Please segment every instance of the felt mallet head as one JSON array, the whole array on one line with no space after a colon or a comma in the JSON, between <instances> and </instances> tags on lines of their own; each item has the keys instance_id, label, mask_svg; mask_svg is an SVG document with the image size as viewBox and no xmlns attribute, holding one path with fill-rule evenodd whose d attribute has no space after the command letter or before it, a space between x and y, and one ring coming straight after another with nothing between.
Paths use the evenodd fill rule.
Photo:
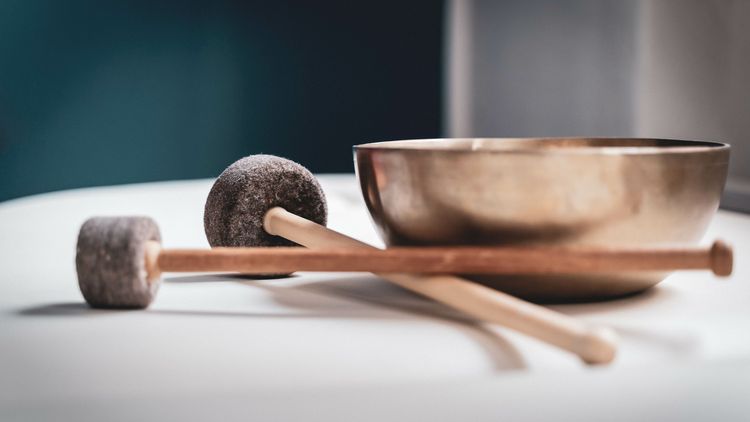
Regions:
<instances>
[{"instance_id":1,"label":"felt mallet head","mask_svg":"<svg viewBox=\"0 0 750 422\"><path fill-rule=\"evenodd\" d=\"M157 224L149 217L95 217L86 221L80 229L77 244L76 264L79 286L84 298L94 308L146 308L153 300L159 287L159 280L148 280L145 255L147 243L151 241L160 242L161 238Z\"/></svg>"},{"instance_id":2,"label":"felt mallet head","mask_svg":"<svg viewBox=\"0 0 750 422\"><path fill-rule=\"evenodd\" d=\"M209 244L214 247L221 246L295 246L294 242L266 233L263 227L264 216L268 210L274 207L281 207L292 213L322 225L327 223L327 207L324 194L317 180L308 169L290 160L270 155L251 155L237 161L228 167L216 180L207 198L204 213L204 228Z\"/></svg>"}]
</instances>

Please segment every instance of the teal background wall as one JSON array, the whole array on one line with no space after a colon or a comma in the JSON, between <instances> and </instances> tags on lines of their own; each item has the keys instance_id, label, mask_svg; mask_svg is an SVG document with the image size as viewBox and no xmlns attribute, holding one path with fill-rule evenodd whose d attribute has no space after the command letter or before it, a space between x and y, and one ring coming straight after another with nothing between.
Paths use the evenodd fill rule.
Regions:
<instances>
[{"instance_id":1,"label":"teal background wall","mask_svg":"<svg viewBox=\"0 0 750 422\"><path fill-rule=\"evenodd\" d=\"M352 172L351 145L373 140L438 136L440 130L443 3L435 1L161 1L3 0L0 4L0 200L59 189L157 180L214 177L233 160L251 153L272 153L295 159L315 172Z\"/></svg>"}]
</instances>

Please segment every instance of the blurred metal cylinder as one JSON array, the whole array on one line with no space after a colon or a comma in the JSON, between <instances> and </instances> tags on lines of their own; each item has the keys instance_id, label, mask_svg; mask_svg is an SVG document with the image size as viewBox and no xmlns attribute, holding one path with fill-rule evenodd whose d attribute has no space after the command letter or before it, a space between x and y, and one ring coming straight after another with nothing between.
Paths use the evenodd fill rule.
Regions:
<instances>
[{"instance_id":1,"label":"blurred metal cylinder","mask_svg":"<svg viewBox=\"0 0 750 422\"><path fill-rule=\"evenodd\" d=\"M627 136L712 140L732 143L733 153L730 175L721 206L750 212L750 118L750 30L750 3L742 0L665 0L661 1L569 0L563 2L550 0L453 0L448 3L445 134L453 137L496 136Z\"/></svg>"}]
</instances>

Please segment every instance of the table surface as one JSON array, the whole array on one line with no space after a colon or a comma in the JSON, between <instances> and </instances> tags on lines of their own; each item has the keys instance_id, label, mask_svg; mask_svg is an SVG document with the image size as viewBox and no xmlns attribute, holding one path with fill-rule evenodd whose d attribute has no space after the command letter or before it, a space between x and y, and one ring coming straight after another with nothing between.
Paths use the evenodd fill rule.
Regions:
<instances>
[{"instance_id":1,"label":"table surface","mask_svg":"<svg viewBox=\"0 0 750 422\"><path fill-rule=\"evenodd\" d=\"M587 367L571 355L504 328L471 322L452 311L367 274L305 273L278 280L247 280L227 274L166 274L154 305L144 311L108 311L88 309L78 291L74 263L76 236L82 221L93 215L150 215L160 224L165 247L207 247L202 224L202 210L211 181L199 180L71 190L0 203L0 420L125 420L204 419L221 415L221 419L356 420L415 419L454 420L541 419L582 420L654 418L746 420L750 406L744 395L750 385L750 294L747 263L750 256L750 215L719 211L705 239L723 238L735 246L735 271L731 279L718 279L706 272L678 272L650 291L624 299L600 303L553 306L557 310L588 322L610 326L620 335L619 356L609 367ZM380 244L359 194L353 175L324 175L319 177L329 201L330 227L373 244Z\"/></svg>"}]
</instances>

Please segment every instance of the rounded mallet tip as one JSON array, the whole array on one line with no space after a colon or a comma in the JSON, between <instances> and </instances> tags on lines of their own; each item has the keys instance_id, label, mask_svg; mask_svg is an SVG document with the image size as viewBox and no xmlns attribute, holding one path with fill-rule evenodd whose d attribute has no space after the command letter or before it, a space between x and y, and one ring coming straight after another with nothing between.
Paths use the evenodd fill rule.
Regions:
<instances>
[{"instance_id":1,"label":"rounded mallet tip","mask_svg":"<svg viewBox=\"0 0 750 422\"><path fill-rule=\"evenodd\" d=\"M211 189L206 202L204 213L204 228L209 244L214 247L223 246L249 247L258 246L294 246L294 242L266 233L263 226L265 212L274 207L281 207L292 213L323 225L327 222L327 208L324 194L316 178L304 167L290 160L270 155L251 155L237 161L228 167L218 178Z\"/></svg>"},{"instance_id":2,"label":"rounded mallet tip","mask_svg":"<svg viewBox=\"0 0 750 422\"><path fill-rule=\"evenodd\" d=\"M86 221L80 229L77 245L76 266L80 290L89 305L98 308L145 308L153 301L159 286L158 279L149 281L145 255L148 244L162 241L157 224L149 217L94 217Z\"/></svg>"},{"instance_id":3,"label":"rounded mallet tip","mask_svg":"<svg viewBox=\"0 0 750 422\"><path fill-rule=\"evenodd\" d=\"M608 364L615 358L616 354L618 339L617 335L611 328L599 327L593 329L582 337L580 348L580 357L588 364L594 365L603 364Z\"/></svg>"},{"instance_id":4,"label":"rounded mallet tip","mask_svg":"<svg viewBox=\"0 0 750 422\"><path fill-rule=\"evenodd\" d=\"M733 252L732 247L720 240L716 240L713 244L710 251L711 259L711 268L715 275L725 277L731 275L733 268Z\"/></svg>"}]
</instances>

